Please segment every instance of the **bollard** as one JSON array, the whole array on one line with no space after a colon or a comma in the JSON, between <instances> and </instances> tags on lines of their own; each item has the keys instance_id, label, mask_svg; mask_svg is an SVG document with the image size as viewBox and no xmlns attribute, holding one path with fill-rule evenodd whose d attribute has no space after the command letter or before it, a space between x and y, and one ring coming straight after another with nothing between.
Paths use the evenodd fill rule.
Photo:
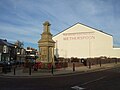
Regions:
<instances>
[{"instance_id":1,"label":"bollard","mask_svg":"<svg viewBox=\"0 0 120 90\"><path fill-rule=\"evenodd\" d=\"M65 66L66 63L64 61L64 71L66 67Z\"/></svg>"},{"instance_id":2,"label":"bollard","mask_svg":"<svg viewBox=\"0 0 120 90\"><path fill-rule=\"evenodd\" d=\"M52 64L51 70L52 76L53 74L53 66Z\"/></svg>"},{"instance_id":3,"label":"bollard","mask_svg":"<svg viewBox=\"0 0 120 90\"><path fill-rule=\"evenodd\" d=\"M73 73L75 70L75 63L73 63Z\"/></svg>"},{"instance_id":4,"label":"bollard","mask_svg":"<svg viewBox=\"0 0 120 90\"><path fill-rule=\"evenodd\" d=\"M29 75L31 75L31 65L30 63L29 71Z\"/></svg>"},{"instance_id":5,"label":"bollard","mask_svg":"<svg viewBox=\"0 0 120 90\"><path fill-rule=\"evenodd\" d=\"M89 69L91 69L91 62L89 60Z\"/></svg>"},{"instance_id":6,"label":"bollard","mask_svg":"<svg viewBox=\"0 0 120 90\"><path fill-rule=\"evenodd\" d=\"M31 75L31 66L29 69L29 75Z\"/></svg>"},{"instance_id":7,"label":"bollard","mask_svg":"<svg viewBox=\"0 0 120 90\"><path fill-rule=\"evenodd\" d=\"M5 64L4 69L4 73L7 74L7 66Z\"/></svg>"},{"instance_id":8,"label":"bollard","mask_svg":"<svg viewBox=\"0 0 120 90\"><path fill-rule=\"evenodd\" d=\"M14 67L14 75L16 75L16 67Z\"/></svg>"},{"instance_id":9,"label":"bollard","mask_svg":"<svg viewBox=\"0 0 120 90\"><path fill-rule=\"evenodd\" d=\"M115 63L117 64L117 59L115 59Z\"/></svg>"},{"instance_id":10,"label":"bollard","mask_svg":"<svg viewBox=\"0 0 120 90\"><path fill-rule=\"evenodd\" d=\"M101 66L101 58L100 60L100 68Z\"/></svg>"}]
</instances>

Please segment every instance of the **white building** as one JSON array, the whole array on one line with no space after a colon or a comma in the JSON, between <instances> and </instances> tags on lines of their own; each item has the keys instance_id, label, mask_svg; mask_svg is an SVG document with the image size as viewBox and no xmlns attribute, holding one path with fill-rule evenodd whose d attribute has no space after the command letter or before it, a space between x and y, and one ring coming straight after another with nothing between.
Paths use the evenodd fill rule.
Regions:
<instances>
[{"instance_id":1,"label":"white building","mask_svg":"<svg viewBox=\"0 0 120 90\"><path fill-rule=\"evenodd\" d=\"M26 52L26 59L31 60L35 60L38 55L37 49L29 47L27 47Z\"/></svg>"},{"instance_id":2,"label":"white building","mask_svg":"<svg viewBox=\"0 0 120 90\"><path fill-rule=\"evenodd\" d=\"M56 41L55 50L55 55L58 57L70 58L73 57L83 58L96 57L106 56L107 57L115 57L119 58L120 56L120 48L113 48L113 39L112 35L108 34L104 32L93 28L82 24L80 23L78 23L74 25L59 33L53 37L53 40Z\"/></svg>"}]
</instances>

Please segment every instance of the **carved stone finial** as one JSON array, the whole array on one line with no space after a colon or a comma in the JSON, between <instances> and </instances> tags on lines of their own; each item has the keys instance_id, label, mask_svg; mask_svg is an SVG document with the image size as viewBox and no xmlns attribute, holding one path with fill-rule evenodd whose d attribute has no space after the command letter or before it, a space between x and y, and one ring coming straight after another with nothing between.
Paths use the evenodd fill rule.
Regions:
<instances>
[{"instance_id":1,"label":"carved stone finial","mask_svg":"<svg viewBox=\"0 0 120 90\"><path fill-rule=\"evenodd\" d=\"M45 26L47 25L48 26L52 25L48 22L50 21L46 21L42 24Z\"/></svg>"},{"instance_id":2,"label":"carved stone finial","mask_svg":"<svg viewBox=\"0 0 120 90\"><path fill-rule=\"evenodd\" d=\"M44 28L44 32L50 32L50 26L51 24L47 21L46 20L44 24L43 22Z\"/></svg>"}]
</instances>

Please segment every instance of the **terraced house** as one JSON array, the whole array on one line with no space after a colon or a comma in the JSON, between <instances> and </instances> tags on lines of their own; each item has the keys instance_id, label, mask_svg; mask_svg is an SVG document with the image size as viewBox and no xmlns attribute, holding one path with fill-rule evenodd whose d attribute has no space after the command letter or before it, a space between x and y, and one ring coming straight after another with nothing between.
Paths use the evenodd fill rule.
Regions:
<instances>
[{"instance_id":1,"label":"terraced house","mask_svg":"<svg viewBox=\"0 0 120 90\"><path fill-rule=\"evenodd\" d=\"M15 48L14 44L7 42L7 40L0 39L0 61L10 61L15 59Z\"/></svg>"}]
</instances>

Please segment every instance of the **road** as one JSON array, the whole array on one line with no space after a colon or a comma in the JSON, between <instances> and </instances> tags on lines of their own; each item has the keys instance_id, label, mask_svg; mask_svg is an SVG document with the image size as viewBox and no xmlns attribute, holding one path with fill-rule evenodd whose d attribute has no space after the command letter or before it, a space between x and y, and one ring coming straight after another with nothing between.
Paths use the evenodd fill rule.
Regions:
<instances>
[{"instance_id":1,"label":"road","mask_svg":"<svg viewBox=\"0 0 120 90\"><path fill-rule=\"evenodd\" d=\"M111 69L102 71L93 72L89 73L79 74L78 73L73 75L55 76L53 77L37 78L6 78L0 77L0 90L120 90L120 68L113 68L115 69ZM80 89L77 89L78 88Z\"/></svg>"}]
</instances>

